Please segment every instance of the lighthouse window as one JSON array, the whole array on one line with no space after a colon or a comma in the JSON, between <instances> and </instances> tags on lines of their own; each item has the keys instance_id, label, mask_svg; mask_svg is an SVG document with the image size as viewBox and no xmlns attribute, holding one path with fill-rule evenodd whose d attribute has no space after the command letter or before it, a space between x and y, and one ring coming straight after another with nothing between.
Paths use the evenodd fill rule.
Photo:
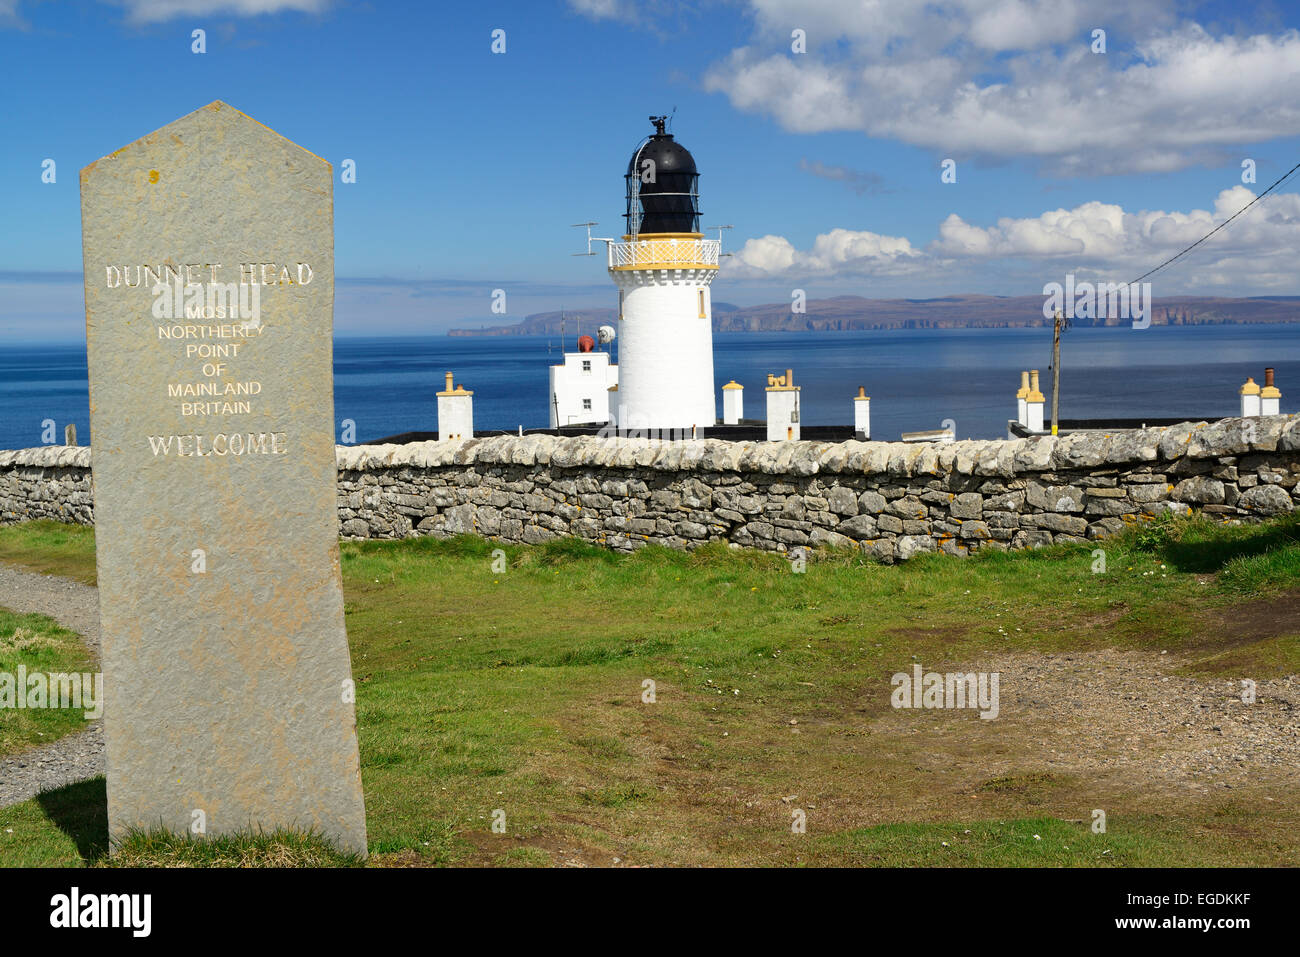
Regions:
<instances>
[{"instance_id":1,"label":"lighthouse window","mask_svg":"<svg viewBox=\"0 0 1300 957\"><path fill-rule=\"evenodd\" d=\"M592 400L588 398L583 400L583 410L591 410L592 406Z\"/></svg>"},{"instance_id":2,"label":"lighthouse window","mask_svg":"<svg viewBox=\"0 0 1300 957\"><path fill-rule=\"evenodd\" d=\"M591 372L591 360L583 360L582 365L582 372Z\"/></svg>"},{"instance_id":3,"label":"lighthouse window","mask_svg":"<svg viewBox=\"0 0 1300 957\"><path fill-rule=\"evenodd\" d=\"M699 318L706 318L705 307L705 294L703 290L698 291L699 305Z\"/></svg>"}]
</instances>

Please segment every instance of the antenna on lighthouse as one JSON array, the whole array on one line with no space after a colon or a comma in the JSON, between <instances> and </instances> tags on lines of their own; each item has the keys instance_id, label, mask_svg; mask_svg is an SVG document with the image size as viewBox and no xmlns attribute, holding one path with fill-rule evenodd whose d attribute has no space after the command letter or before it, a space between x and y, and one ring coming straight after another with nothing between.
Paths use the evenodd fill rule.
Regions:
<instances>
[{"instance_id":1,"label":"antenna on lighthouse","mask_svg":"<svg viewBox=\"0 0 1300 957\"><path fill-rule=\"evenodd\" d=\"M718 230L718 235L719 249L721 248L722 242L722 231L732 229L735 227L729 223L725 225L717 225L704 227L707 229L714 229ZM725 257L730 257L732 253L720 253L720 256Z\"/></svg>"},{"instance_id":2,"label":"antenna on lighthouse","mask_svg":"<svg viewBox=\"0 0 1300 957\"><path fill-rule=\"evenodd\" d=\"M597 237L591 236L591 227L599 224L593 221L576 224L570 224L574 228L586 228L587 240L587 251L584 253L576 253L571 255L576 256L593 256L597 254L592 250L591 245L593 241L613 242L613 238Z\"/></svg>"}]
</instances>

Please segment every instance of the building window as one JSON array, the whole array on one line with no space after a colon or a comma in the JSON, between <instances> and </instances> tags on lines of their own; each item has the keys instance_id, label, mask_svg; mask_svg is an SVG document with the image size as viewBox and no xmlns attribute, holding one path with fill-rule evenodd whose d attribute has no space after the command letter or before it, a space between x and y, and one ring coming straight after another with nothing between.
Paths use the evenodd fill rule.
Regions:
<instances>
[{"instance_id":1,"label":"building window","mask_svg":"<svg viewBox=\"0 0 1300 957\"><path fill-rule=\"evenodd\" d=\"M618 317L620 321L623 319L624 291L620 288L619 293Z\"/></svg>"},{"instance_id":2,"label":"building window","mask_svg":"<svg viewBox=\"0 0 1300 957\"><path fill-rule=\"evenodd\" d=\"M583 407L584 411L590 411L592 408L592 400L588 398L583 400Z\"/></svg>"},{"instance_id":3,"label":"building window","mask_svg":"<svg viewBox=\"0 0 1300 957\"><path fill-rule=\"evenodd\" d=\"M706 318L705 303L705 293L702 289L698 291L699 305L699 318Z\"/></svg>"},{"instance_id":4,"label":"building window","mask_svg":"<svg viewBox=\"0 0 1300 957\"><path fill-rule=\"evenodd\" d=\"M582 360L582 371L585 373L589 373L591 370L591 360Z\"/></svg>"}]
</instances>

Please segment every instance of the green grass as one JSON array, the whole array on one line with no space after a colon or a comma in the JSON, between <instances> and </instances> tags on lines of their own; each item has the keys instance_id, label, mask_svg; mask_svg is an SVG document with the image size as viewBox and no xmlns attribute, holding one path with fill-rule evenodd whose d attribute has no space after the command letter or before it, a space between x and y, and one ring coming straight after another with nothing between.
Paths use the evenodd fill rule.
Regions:
<instances>
[{"instance_id":1,"label":"green grass","mask_svg":"<svg viewBox=\"0 0 1300 957\"><path fill-rule=\"evenodd\" d=\"M269 833L249 833L201 839L188 836L180 836L161 830L131 832L112 855L103 857L98 863L113 867L205 867L228 868L311 867L356 867L365 865L363 859L356 855L340 853L318 835L280 829Z\"/></svg>"},{"instance_id":2,"label":"green grass","mask_svg":"<svg viewBox=\"0 0 1300 957\"><path fill-rule=\"evenodd\" d=\"M918 662L937 670L1015 653L1062 653L1108 648L1142 654L1179 653L1192 673L1267 678L1300 672L1300 622L1241 630L1236 616L1253 602L1267 625L1270 603L1300 588L1300 519L1290 518L1237 528L1199 520L1150 523L1103 542L958 559L928 554L901 566L879 566L847 553L819 553L800 575L780 556L711 546L689 554L652 547L624 556L566 539L531 548L467 538L342 543L346 617L358 690L358 726L372 863L380 865L592 863L719 864L785 863L1012 864L1276 863L1300 853L1295 797L1233 818L1233 843L1212 836L1216 806L1207 798L1133 795L1112 808L1111 855L1099 856L1097 837L1068 823L1098 806L1093 782L1047 771L1035 741L1003 725L899 724L888 704L889 676ZM0 559L93 581L93 530L36 523L0 530ZM3 815L26 815L20 859L99 859L101 845L68 837L32 801ZM809 834L790 835L788 795L808 804ZM926 761L951 748L955 770L938 778ZM982 773L985 758L1015 764L1010 774ZM506 813L506 833L491 831L497 810ZM656 703L641 701L647 679L655 684ZM1105 550L1105 573L1095 573L1097 548Z\"/></svg>"},{"instance_id":3,"label":"green grass","mask_svg":"<svg viewBox=\"0 0 1300 957\"><path fill-rule=\"evenodd\" d=\"M1183 572L1220 573L1219 586L1231 595L1264 593L1300 579L1300 516L1294 514L1262 525L1223 526L1203 518L1179 519L1167 514L1152 523L1129 530L1121 540L1136 551L1162 557L1173 567Z\"/></svg>"},{"instance_id":4,"label":"green grass","mask_svg":"<svg viewBox=\"0 0 1300 957\"><path fill-rule=\"evenodd\" d=\"M96 583L94 527L60 523L52 520L40 520L13 525L0 526L0 560L25 567L43 574L59 575L92 585Z\"/></svg>"},{"instance_id":5,"label":"green grass","mask_svg":"<svg viewBox=\"0 0 1300 957\"><path fill-rule=\"evenodd\" d=\"M42 793L35 798L0 810L0 865L12 867L65 867L100 861L107 855L108 847L105 778L96 778Z\"/></svg>"},{"instance_id":6,"label":"green grass","mask_svg":"<svg viewBox=\"0 0 1300 957\"><path fill-rule=\"evenodd\" d=\"M36 799L0 811L0 862L7 866L75 866L86 863L109 867L359 867L363 862L354 855L340 853L316 835L283 830L199 839L158 830L131 832L110 855L107 834L105 782L103 776L40 794Z\"/></svg>"},{"instance_id":7,"label":"green grass","mask_svg":"<svg viewBox=\"0 0 1300 957\"><path fill-rule=\"evenodd\" d=\"M18 614L0 607L0 675L11 676L15 697L20 689L16 686L21 666L26 676L57 674L92 674L98 670L87 649L78 636L50 619L37 614ZM57 707L23 708L4 706L4 692L0 690L0 757L52 742L63 735L87 727L86 708L77 709Z\"/></svg>"},{"instance_id":8,"label":"green grass","mask_svg":"<svg viewBox=\"0 0 1300 957\"><path fill-rule=\"evenodd\" d=\"M1282 581L1294 581L1300 578L1300 546L1293 543L1269 552L1237 555L1224 564L1220 580L1222 588L1231 593L1241 595L1253 595L1264 594L1275 588L1275 583Z\"/></svg>"}]
</instances>

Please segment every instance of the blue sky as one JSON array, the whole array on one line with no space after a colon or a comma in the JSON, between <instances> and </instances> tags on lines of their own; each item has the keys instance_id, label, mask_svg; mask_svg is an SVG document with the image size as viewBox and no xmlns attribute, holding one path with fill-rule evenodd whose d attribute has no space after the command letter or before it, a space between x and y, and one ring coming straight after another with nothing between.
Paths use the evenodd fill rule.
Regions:
<instances>
[{"instance_id":1,"label":"blue sky","mask_svg":"<svg viewBox=\"0 0 1300 957\"><path fill-rule=\"evenodd\" d=\"M460 4L335 0L140 0L67 2L0 0L0 110L6 134L0 156L0 333L16 339L74 339L82 334L79 168L214 99L223 99L335 164L355 160L357 183L336 183L337 330L342 334L427 332L504 321L490 312L492 290L507 290L508 322L542 309L613 304L602 257L574 257L584 242L570 223L596 219L604 236L620 228L624 168L654 113L676 111L672 129L700 164L704 222L734 224L714 299L744 304L841 294L922 297L964 292L1029 295L1070 271L1087 278L1130 279L1202 235L1297 162L1300 142L1300 17L1292 5L1088 0L950 0L941 4L839 0L698 0L692 3L610 0ZM1294 264L1300 232L1300 200L1289 183L1205 247L1159 276L1154 294L1300 295ZM1255 161L1258 183L1242 184L1242 159ZM206 30L206 54L191 53L193 29ZM940 182L943 160L956 160L956 183ZM491 52L493 29L505 30L506 53ZM56 183L40 181L46 158L57 162ZM1106 52L1093 52L1096 28L1106 29Z\"/></svg>"}]
</instances>

